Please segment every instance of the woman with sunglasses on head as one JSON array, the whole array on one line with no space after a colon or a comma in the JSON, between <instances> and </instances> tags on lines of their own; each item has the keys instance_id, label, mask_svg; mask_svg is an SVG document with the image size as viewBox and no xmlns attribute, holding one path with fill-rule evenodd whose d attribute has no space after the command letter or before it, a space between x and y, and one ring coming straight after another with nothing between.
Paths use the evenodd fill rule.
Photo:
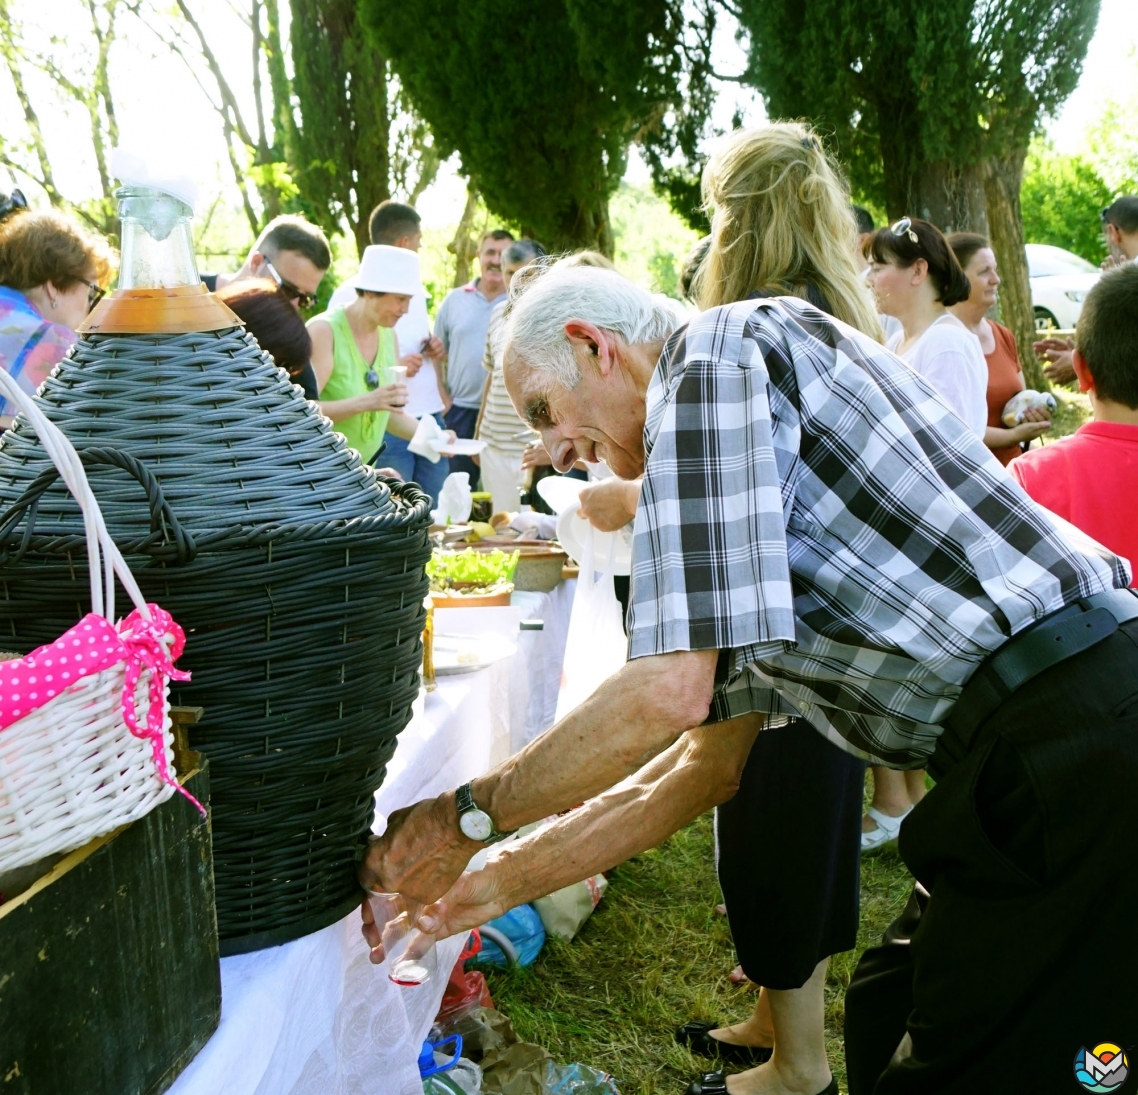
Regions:
<instances>
[{"instance_id":1,"label":"woman with sunglasses on head","mask_svg":"<svg viewBox=\"0 0 1138 1095\"><path fill-rule=\"evenodd\" d=\"M871 265L869 279L881 311L900 320L903 329L891 337L886 345L925 378L976 435L983 438L987 427L987 367L977 337L948 309L970 298L971 286L941 231L927 221L906 218L876 232L870 246Z\"/></svg>"},{"instance_id":2,"label":"woman with sunglasses on head","mask_svg":"<svg viewBox=\"0 0 1138 1095\"><path fill-rule=\"evenodd\" d=\"M1000 282L995 255L987 238L981 234L960 232L949 235L948 242L971 285L971 293L968 299L953 306L950 311L978 338L987 366L988 374L986 398L988 415L984 442L1005 466L1023 452L1026 444L1050 428L1050 413L1041 407L1028 411L1020 424L1010 428L1003 426L1002 410L1010 399L1026 387L1014 335L1006 326L987 318L987 313L995 306Z\"/></svg>"},{"instance_id":3,"label":"woman with sunglasses on head","mask_svg":"<svg viewBox=\"0 0 1138 1095\"><path fill-rule=\"evenodd\" d=\"M386 430L405 440L413 438L419 422L403 411L409 396L407 386L395 373L401 352L393 327L407 311L412 296L421 291L418 254L408 249L385 245L371 245L365 249L357 276L356 299L345 306L336 307L310 320L308 326L312 341L312 362L320 392L320 409L365 461L371 463L381 450Z\"/></svg>"},{"instance_id":4,"label":"woman with sunglasses on head","mask_svg":"<svg viewBox=\"0 0 1138 1095\"><path fill-rule=\"evenodd\" d=\"M76 329L103 294L110 278L114 253L105 241L57 210L29 210L19 190L0 204L0 365L31 395L76 341ZM0 398L0 430L12 424L15 409Z\"/></svg>"}]
</instances>

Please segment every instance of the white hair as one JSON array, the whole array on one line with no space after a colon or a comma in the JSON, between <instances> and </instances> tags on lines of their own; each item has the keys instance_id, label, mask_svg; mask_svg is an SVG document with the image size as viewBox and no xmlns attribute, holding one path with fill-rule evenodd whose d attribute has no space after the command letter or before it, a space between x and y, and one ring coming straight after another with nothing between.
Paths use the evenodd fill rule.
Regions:
<instances>
[{"instance_id":1,"label":"white hair","mask_svg":"<svg viewBox=\"0 0 1138 1095\"><path fill-rule=\"evenodd\" d=\"M555 264L547 267L531 266L515 275L512 283L505 343L506 350L529 366L541 370L567 390L574 388L582 376L564 327L571 320L585 321L605 331L617 334L629 345L663 341L683 322L671 307L614 271L596 267Z\"/></svg>"}]
</instances>

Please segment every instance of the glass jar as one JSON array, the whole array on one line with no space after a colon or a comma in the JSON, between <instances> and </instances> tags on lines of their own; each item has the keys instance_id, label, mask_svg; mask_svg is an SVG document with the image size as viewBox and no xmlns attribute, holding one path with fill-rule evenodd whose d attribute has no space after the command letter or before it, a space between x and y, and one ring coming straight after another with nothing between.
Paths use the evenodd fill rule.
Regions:
<instances>
[{"instance_id":1,"label":"glass jar","mask_svg":"<svg viewBox=\"0 0 1138 1095\"><path fill-rule=\"evenodd\" d=\"M193 209L176 197L149 187L129 186L115 191L122 225L122 242L118 289L174 288L201 284L195 262L191 223Z\"/></svg>"}]
</instances>

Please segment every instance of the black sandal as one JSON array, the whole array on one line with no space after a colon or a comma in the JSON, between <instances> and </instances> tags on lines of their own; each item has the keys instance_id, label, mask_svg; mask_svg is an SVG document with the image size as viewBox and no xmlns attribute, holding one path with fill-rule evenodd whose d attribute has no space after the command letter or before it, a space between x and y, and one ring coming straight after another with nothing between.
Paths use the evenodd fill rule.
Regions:
<instances>
[{"instance_id":1,"label":"black sandal","mask_svg":"<svg viewBox=\"0 0 1138 1095\"><path fill-rule=\"evenodd\" d=\"M686 1091L685 1095L727 1095L726 1080L726 1074L722 1071L713 1071L715 1072L702 1073L699 1079L692 1081Z\"/></svg>"},{"instance_id":2,"label":"black sandal","mask_svg":"<svg viewBox=\"0 0 1138 1095\"><path fill-rule=\"evenodd\" d=\"M722 1071L714 1071L714 1072L702 1073L698 1079L693 1081L686 1090L685 1095L728 1095L726 1084L726 1073ZM830 1083L817 1095L840 1095L839 1089L837 1085L836 1078L832 1076Z\"/></svg>"},{"instance_id":3,"label":"black sandal","mask_svg":"<svg viewBox=\"0 0 1138 1095\"><path fill-rule=\"evenodd\" d=\"M725 1042L711 1036L710 1031L717 1028L717 1024L705 1021L692 1020L677 1029L675 1035L677 1042L687 1046L692 1053L726 1062L752 1067L762 1064L769 1060L773 1051L771 1047L738 1045Z\"/></svg>"}]
</instances>

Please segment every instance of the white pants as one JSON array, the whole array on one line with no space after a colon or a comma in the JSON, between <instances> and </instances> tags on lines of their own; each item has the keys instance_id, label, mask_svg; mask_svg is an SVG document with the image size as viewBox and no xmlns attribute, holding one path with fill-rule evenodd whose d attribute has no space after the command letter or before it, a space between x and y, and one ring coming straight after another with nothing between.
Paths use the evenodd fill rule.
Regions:
<instances>
[{"instance_id":1,"label":"white pants","mask_svg":"<svg viewBox=\"0 0 1138 1095\"><path fill-rule=\"evenodd\" d=\"M505 451L489 445L479 454L482 490L492 494L492 512L516 512L520 507L520 488L522 479L521 452Z\"/></svg>"}]
</instances>

